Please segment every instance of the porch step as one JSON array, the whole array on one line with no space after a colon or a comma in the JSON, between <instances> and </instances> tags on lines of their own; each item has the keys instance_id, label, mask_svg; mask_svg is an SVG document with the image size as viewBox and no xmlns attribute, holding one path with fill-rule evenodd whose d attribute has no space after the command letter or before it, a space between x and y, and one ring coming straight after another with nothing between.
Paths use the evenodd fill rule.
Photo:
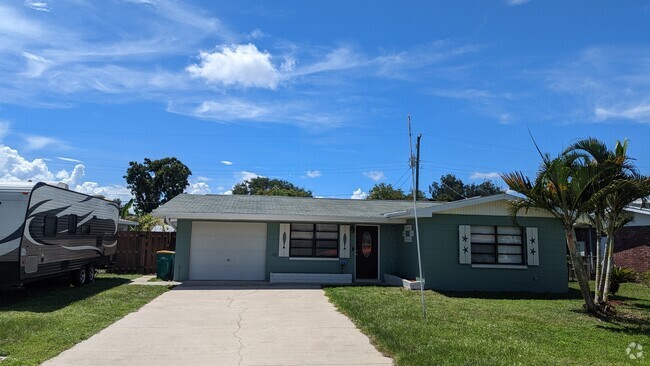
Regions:
<instances>
[{"instance_id":1,"label":"porch step","mask_svg":"<svg viewBox=\"0 0 650 366\"><path fill-rule=\"evenodd\" d=\"M304 283L327 284L348 284L352 283L352 275L350 274L305 273L272 273L270 275L270 283Z\"/></svg>"}]
</instances>

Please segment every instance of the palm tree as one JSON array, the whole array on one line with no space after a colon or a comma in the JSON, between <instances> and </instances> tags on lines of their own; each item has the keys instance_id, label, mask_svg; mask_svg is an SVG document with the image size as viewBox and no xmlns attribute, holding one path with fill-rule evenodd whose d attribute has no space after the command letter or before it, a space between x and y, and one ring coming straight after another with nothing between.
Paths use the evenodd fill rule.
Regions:
<instances>
[{"instance_id":1,"label":"palm tree","mask_svg":"<svg viewBox=\"0 0 650 366\"><path fill-rule=\"evenodd\" d=\"M592 216L599 238L601 232L605 232L607 239L607 247L603 266L600 256L601 251L600 240L597 240L596 287L594 298L595 302L607 302L613 262L614 237L616 232L631 219L624 209L635 200L646 197L650 192L650 180L646 177L641 176L627 153L629 140L617 141L614 150L610 151L604 143L594 138L588 138L576 142L567 149L564 154L576 157L582 164L594 166L604 172L593 185Z\"/></svg>"},{"instance_id":2,"label":"palm tree","mask_svg":"<svg viewBox=\"0 0 650 366\"><path fill-rule=\"evenodd\" d=\"M510 189L522 194L525 198L519 199L512 203L514 220L521 209L537 208L547 211L562 223L565 233L567 245L572 265L575 270L581 293L585 302L586 309L593 314L599 312L592 297L587 275L582 264L581 258L575 247L574 226L578 220L588 213L593 204L592 200L594 184L601 173L594 166L586 164L576 164L577 159L575 155L569 154L563 154L553 159L547 154L541 153L542 163L533 182L521 172L515 172L502 174L503 179Z\"/></svg>"}]
</instances>

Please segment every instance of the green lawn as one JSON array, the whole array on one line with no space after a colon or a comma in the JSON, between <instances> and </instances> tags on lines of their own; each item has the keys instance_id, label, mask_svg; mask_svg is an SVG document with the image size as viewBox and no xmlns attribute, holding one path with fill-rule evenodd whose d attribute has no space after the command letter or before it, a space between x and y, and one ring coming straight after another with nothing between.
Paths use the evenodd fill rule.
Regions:
<instances>
[{"instance_id":1,"label":"green lawn","mask_svg":"<svg viewBox=\"0 0 650 366\"><path fill-rule=\"evenodd\" d=\"M586 315L582 309L582 301L576 286L572 284L570 294L556 296L516 294L454 293L425 292L428 311L427 321L421 321L420 292L388 287L331 287L324 290L333 303L370 337L379 350L392 357L398 365L636 365L650 365L650 288L639 284L623 284L616 298L620 319L605 322ZM624 351L631 341L644 345L646 354L643 360L630 360Z\"/></svg>"},{"instance_id":2,"label":"green lawn","mask_svg":"<svg viewBox=\"0 0 650 366\"><path fill-rule=\"evenodd\" d=\"M169 289L167 286L149 286L127 285L132 278L140 276L100 274L92 285L86 285L78 288L70 287L64 280L50 281L33 284L22 290L0 293L0 356L8 357L1 365L37 365L95 334L124 316L134 311Z\"/></svg>"}]
</instances>

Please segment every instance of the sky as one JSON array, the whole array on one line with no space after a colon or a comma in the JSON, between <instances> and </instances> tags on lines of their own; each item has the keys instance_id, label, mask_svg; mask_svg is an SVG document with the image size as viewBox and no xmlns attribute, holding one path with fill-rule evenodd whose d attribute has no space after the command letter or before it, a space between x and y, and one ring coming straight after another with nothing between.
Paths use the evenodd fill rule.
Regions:
<instances>
[{"instance_id":1,"label":"sky","mask_svg":"<svg viewBox=\"0 0 650 366\"><path fill-rule=\"evenodd\" d=\"M498 174L518 170L533 177L541 161L532 138L543 151L555 155L578 138L597 137L612 147L616 140L630 139L629 153L643 174L650 174L650 8L648 1L554 1L528 0L438 1L318 1L30 0L0 2L0 181L62 181L81 192L126 200L131 196L123 177L130 162L176 156L192 170L188 193L228 194L234 184L258 176L284 179L312 191L315 196L333 198L363 198L376 183L386 183L410 191L408 114L411 118L413 135L422 134L420 190L450 172L467 183L482 183L486 178L505 188Z\"/></svg>"}]
</instances>

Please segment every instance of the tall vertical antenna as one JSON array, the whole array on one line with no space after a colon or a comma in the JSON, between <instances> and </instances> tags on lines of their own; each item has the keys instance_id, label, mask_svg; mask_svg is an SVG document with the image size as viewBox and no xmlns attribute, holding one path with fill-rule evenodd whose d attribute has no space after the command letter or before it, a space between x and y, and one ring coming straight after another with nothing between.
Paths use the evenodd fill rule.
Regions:
<instances>
[{"instance_id":1,"label":"tall vertical antenna","mask_svg":"<svg viewBox=\"0 0 650 366\"><path fill-rule=\"evenodd\" d=\"M420 163L414 161L413 149L412 144L411 121L410 114L407 115L408 125L409 147L409 158L412 176L412 182L413 208L414 216L416 237L416 241L418 261L420 284L421 302L423 319L426 319L426 307L424 293L425 280L423 276L421 256L417 210L417 195L415 183L415 173L414 164Z\"/></svg>"}]
</instances>

